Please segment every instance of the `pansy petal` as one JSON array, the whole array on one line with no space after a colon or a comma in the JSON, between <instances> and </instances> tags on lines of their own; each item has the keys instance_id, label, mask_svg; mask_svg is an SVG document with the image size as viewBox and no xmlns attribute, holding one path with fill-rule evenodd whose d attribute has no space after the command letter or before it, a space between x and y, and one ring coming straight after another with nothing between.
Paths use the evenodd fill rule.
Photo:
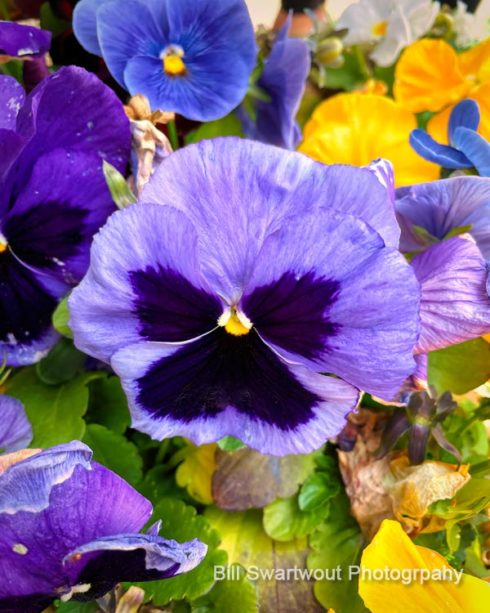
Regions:
<instances>
[{"instance_id":1,"label":"pansy petal","mask_svg":"<svg viewBox=\"0 0 490 613\"><path fill-rule=\"evenodd\" d=\"M49 50L51 42L51 32L34 27L9 21L0 21L0 55L22 58L29 56L38 56L44 54Z\"/></svg>"},{"instance_id":2,"label":"pansy petal","mask_svg":"<svg viewBox=\"0 0 490 613\"><path fill-rule=\"evenodd\" d=\"M480 113L478 103L471 99L465 99L456 105L453 109L450 116L448 128L448 133L449 141L452 142L455 130L459 127L463 127L475 131L477 130L480 122Z\"/></svg>"},{"instance_id":3,"label":"pansy petal","mask_svg":"<svg viewBox=\"0 0 490 613\"><path fill-rule=\"evenodd\" d=\"M22 449L28 446L32 439L32 429L25 413L24 407L20 401L7 395L0 395L0 454L2 451L8 453Z\"/></svg>"},{"instance_id":4,"label":"pansy petal","mask_svg":"<svg viewBox=\"0 0 490 613\"><path fill-rule=\"evenodd\" d=\"M122 379L123 386L129 399L134 427L158 439L179 435L187 436L197 444L209 443L228 435L237 437L251 447L263 453L278 455L293 453L307 453L320 447L327 438L338 433L345 423L345 414L354 408L358 400L358 392L351 386L341 380L311 372L303 367L285 362L264 343L255 331L241 337L235 337L220 329L187 343L141 343L129 346L116 353L111 364Z\"/></svg>"},{"instance_id":5,"label":"pansy petal","mask_svg":"<svg viewBox=\"0 0 490 613\"><path fill-rule=\"evenodd\" d=\"M327 208L356 215L377 230L389 245L398 244L399 230L386 190L368 170L337 166L329 167L314 162L298 153L289 152L255 142L232 138L222 138L204 141L172 154L157 170L143 192L142 201L173 206L185 212L195 226L199 237L202 271L216 292L231 304L237 303L255 267L258 255L267 236L277 231L289 216ZM351 190L354 181L356 185L355 193Z\"/></svg>"},{"instance_id":6,"label":"pansy petal","mask_svg":"<svg viewBox=\"0 0 490 613\"><path fill-rule=\"evenodd\" d=\"M415 351L425 353L469 340L490 332L490 299L486 293L487 267L478 248L471 239L456 237L433 246L414 258L411 263L421 286L421 303L420 307L421 327L420 337Z\"/></svg>"},{"instance_id":7,"label":"pansy petal","mask_svg":"<svg viewBox=\"0 0 490 613\"><path fill-rule=\"evenodd\" d=\"M0 513L7 515L14 515L22 511L33 513L41 511L47 507L53 487L69 480L78 464L89 470L92 452L86 445L78 441L73 442L56 446L38 453L26 459L11 466L0 475Z\"/></svg>"},{"instance_id":8,"label":"pansy petal","mask_svg":"<svg viewBox=\"0 0 490 613\"><path fill-rule=\"evenodd\" d=\"M17 115L25 100L25 93L23 88L17 80L12 77L5 75L0 75L0 129L15 130Z\"/></svg>"},{"instance_id":9,"label":"pansy petal","mask_svg":"<svg viewBox=\"0 0 490 613\"><path fill-rule=\"evenodd\" d=\"M113 215L95 238L91 253L91 266L84 280L72 293L69 300L71 316L70 325L74 333L76 344L82 351L107 362L117 349L146 338L165 341L183 341L213 329L222 311L219 300L210 294L200 274L197 256L197 237L194 229L184 214L171 208L152 204L136 204Z\"/></svg>"},{"instance_id":10,"label":"pansy petal","mask_svg":"<svg viewBox=\"0 0 490 613\"><path fill-rule=\"evenodd\" d=\"M414 129L410 135L410 143L414 150L422 157L427 160L446 168L456 169L463 168L469 168L473 165L461 151L450 146L437 143L428 133L420 129Z\"/></svg>"},{"instance_id":11,"label":"pansy petal","mask_svg":"<svg viewBox=\"0 0 490 613\"><path fill-rule=\"evenodd\" d=\"M102 52L99 43L97 33L97 22L96 17L97 9L102 5L112 0L80 0L76 5L73 12L73 29L76 37L85 50L95 55L102 56Z\"/></svg>"},{"instance_id":12,"label":"pansy petal","mask_svg":"<svg viewBox=\"0 0 490 613\"><path fill-rule=\"evenodd\" d=\"M490 144L484 138L474 131L464 127L458 127L455 131L453 137L454 144L458 147L471 162L478 172L481 177L490 177Z\"/></svg>"},{"instance_id":13,"label":"pansy petal","mask_svg":"<svg viewBox=\"0 0 490 613\"><path fill-rule=\"evenodd\" d=\"M91 584L91 598L97 588L97 584L101 584L101 595L105 593L107 584L111 586L122 581L144 581L165 579L191 570L197 566L206 555L207 546L197 539L183 543L145 534L119 534L115 536L103 537L79 547L69 553L63 561L64 569L73 585Z\"/></svg>"},{"instance_id":14,"label":"pansy petal","mask_svg":"<svg viewBox=\"0 0 490 613\"><path fill-rule=\"evenodd\" d=\"M264 244L240 306L263 338L288 359L325 372L331 372L359 388L387 398L394 395L403 381L414 369L412 353L418 333L418 284L412 270L398 251L385 247L379 235L355 218L322 210L302 217L276 231ZM305 237L308 237L308 249L305 251Z\"/></svg>"},{"instance_id":15,"label":"pansy petal","mask_svg":"<svg viewBox=\"0 0 490 613\"><path fill-rule=\"evenodd\" d=\"M395 199L395 182L394 169L393 165L388 159L378 158L365 167L374 174L378 180L386 189L390 198L390 202L394 205Z\"/></svg>"},{"instance_id":16,"label":"pansy petal","mask_svg":"<svg viewBox=\"0 0 490 613\"><path fill-rule=\"evenodd\" d=\"M3 223L3 232L13 253L31 269L49 274L69 285L75 285L82 277L88 268L90 243L94 234L104 223L115 207L104 177L101 160L97 155L77 151L69 152L58 149L42 156L36 163L29 180L16 199L15 206Z\"/></svg>"},{"instance_id":17,"label":"pansy petal","mask_svg":"<svg viewBox=\"0 0 490 613\"><path fill-rule=\"evenodd\" d=\"M5 358L8 365L17 366L31 364L40 360L54 344L59 337L52 327L51 321L53 312L60 298L66 293L68 286L52 277L35 273L19 261L9 248L0 255L0 354Z\"/></svg>"},{"instance_id":18,"label":"pansy petal","mask_svg":"<svg viewBox=\"0 0 490 613\"><path fill-rule=\"evenodd\" d=\"M0 128L0 149L3 153L0 157L0 182L3 182L13 164L25 145L27 140L14 131L9 129L4 129ZM8 194L5 193L5 190L1 190L0 197L0 216L8 205Z\"/></svg>"},{"instance_id":19,"label":"pansy petal","mask_svg":"<svg viewBox=\"0 0 490 613\"><path fill-rule=\"evenodd\" d=\"M402 229L400 247L405 253L419 249L425 244L413 227L418 225L437 239L442 239L452 231L463 228L471 234L476 241L485 258L490 259L490 233L488 229L488 221L490 213L490 179L477 177L457 177L409 187L397 190L395 207Z\"/></svg>"},{"instance_id":20,"label":"pansy petal","mask_svg":"<svg viewBox=\"0 0 490 613\"><path fill-rule=\"evenodd\" d=\"M479 613L482 609L482 604L488 603L489 595L489 587L487 582L467 574L463 574L457 583L457 571L451 568L444 557L435 551L414 544L397 521L384 520L377 534L364 551L361 560L361 578L359 582L359 592L369 610L373 613L419 613L423 611L450 611L456 613ZM399 576L409 568L413 574L419 569L425 573L437 571L449 580L443 581L435 579L424 582L414 580L408 586L402 581L391 580L383 581L369 577L377 571L385 569L395 577L395 570Z\"/></svg>"}]
</instances>

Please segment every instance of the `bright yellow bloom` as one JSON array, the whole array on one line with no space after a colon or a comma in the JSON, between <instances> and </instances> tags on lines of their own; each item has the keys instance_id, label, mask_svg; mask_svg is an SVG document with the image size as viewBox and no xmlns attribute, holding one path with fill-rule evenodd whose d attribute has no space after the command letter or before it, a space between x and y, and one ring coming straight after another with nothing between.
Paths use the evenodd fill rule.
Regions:
<instances>
[{"instance_id":1,"label":"bright yellow bloom","mask_svg":"<svg viewBox=\"0 0 490 613\"><path fill-rule=\"evenodd\" d=\"M465 98L479 96L479 88L486 83L490 83L490 38L460 55L447 43L443 40L421 39L405 49L396 67L394 89L394 96L404 107L413 112L431 111L436 112Z\"/></svg>"},{"instance_id":2,"label":"bright yellow bloom","mask_svg":"<svg viewBox=\"0 0 490 613\"><path fill-rule=\"evenodd\" d=\"M479 613L490 610L490 586L484 581L469 575L462 574L459 584L455 583L459 575L439 553L424 547L416 546L405 533L398 522L390 520L384 520L377 534L362 555L359 592L369 610L373 613L418 613L446 611L453 613ZM432 572L438 569L445 569L447 574L453 569L455 581L429 580L422 584L415 580L406 586L400 581L382 581L370 580L362 575L363 570L386 569L427 569Z\"/></svg>"},{"instance_id":3,"label":"bright yellow bloom","mask_svg":"<svg viewBox=\"0 0 490 613\"><path fill-rule=\"evenodd\" d=\"M394 164L396 186L407 185L434 180L439 177L439 167L422 159L411 147L409 143L410 132L417 127L414 115L389 98L375 94L345 93L331 97L320 104L305 127L304 140L299 150L312 158L327 164L341 163L364 166L380 156L389 160Z\"/></svg>"}]
</instances>

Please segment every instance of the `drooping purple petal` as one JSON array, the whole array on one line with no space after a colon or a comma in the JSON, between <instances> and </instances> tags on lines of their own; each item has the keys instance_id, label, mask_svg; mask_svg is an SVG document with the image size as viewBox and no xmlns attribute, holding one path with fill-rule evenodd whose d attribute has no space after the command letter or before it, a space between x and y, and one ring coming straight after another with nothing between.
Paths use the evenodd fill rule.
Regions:
<instances>
[{"instance_id":1,"label":"drooping purple petal","mask_svg":"<svg viewBox=\"0 0 490 613\"><path fill-rule=\"evenodd\" d=\"M24 407L20 401L7 395L0 395L0 451L8 453L22 449L28 446L32 439L32 429L25 413Z\"/></svg>"},{"instance_id":2,"label":"drooping purple petal","mask_svg":"<svg viewBox=\"0 0 490 613\"><path fill-rule=\"evenodd\" d=\"M31 26L25 25L10 21L0 21L0 55L4 55L12 57L23 58L27 56L32 56L36 57L45 53L49 50L51 42L51 32Z\"/></svg>"},{"instance_id":3,"label":"drooping purple petal","mask_svg":"<svg viewBox=\"0 0 490 613\"><path fill-rule=\"evenodd\" d=\"M400 247L403 252L417 251L428 245L413 226L419 226L438 239L442 239L452 231L463 227L472 235L486 259L490 259L490 233L488 223L490 212L490 179L477 177L458 177L397 189L396 211L402 228Z\"/></svg>"},{"instance_id":4,"label":"drooping purple petal","mask_svg":"<svg viewBox=\"0 0 490 613\"><path fill-rule=\"evenodd\" d=\"M44 155L36 162L28 182L21 190L12 209L3 223L3 233L16 257L32 270L58 278L68 286L74 286L82 277L88 268L90 243L94 234L102 225L115 208L103 174L101 160L96 154L89 154L79 151L66 151L58 149Z\"/></svg>"},{"instance_id":5,"label":"drooping purple petal","mask_svg":"<svg viewBox=\"0 0 490 613\"><path fill-rule=\"evenodd\" d=\"M24 103L25 97L24 89L17 80L12 77L5 75L0 75L0 129L15 130L17 116L20 109Z\"/></svg>"},{"instance_id":6,"label":"drooping purple petal","mask_svg":"<svg viewBox=\"0 0 490 613\"><path fill-rule=\"evenodd\" d=\"M243 337L235 337L219 329L189 343L143 343L128 346L115 354L112 364L122 381L130 402L134 427L160 440L179 433L199 444L215 441L226 435L236 436L248 445L262 452L277 455L292 453L306 453L319 447L329 437L335 434L342 428L346 413L356 406L359 393L351 386L338 379L323 376L282 360L261 340L255 330Z\"/></svg>"},{"instance_id":7,"label":"drooping purple petal","mask_svg":"<svg viewBox=\"0 0 490 613\"><path fill-rule=\"evenodd\" d=\"M472 165L471 161L459 150L451 146L441 144L436 141L426 132L420 129L414 129L410 135L410 143L413 148L420 156L429 161L451 169L470 168Z\"/></svg>"},{"instance_id":8,"label":"drooping purple petal","mask_svg":"<svg viewBox=\"0 0 490 613\"><path fill-rule=\"evenodd\" d=\"M477 131L480 121L480 115L479 106L477 102L471 99L465 99L458 103L451 112L449 120L448 131L448 136L449 142L460 148L454 141L455 130L460 127L464 127L472 131Z\"/></svg>"},{"instance_id":9,"label":"drooping purple petal","mask_svg":"<svg viewBox=\"0 0 490 613\"><path fill-rule=\"evenodd\" d=\"M72 293L69 300L71 316L70 324L74 332L77 346L84 351L105 361L109 361L112 354L120 348L143 339L181 341L190 339L214 328L222 311L218 298L213 296L200 274L197 256L197 235L189 220L180 212L168 207L152 204L137 204L113 215L94 241L91 254L91 266L84 280Z\"/></svg>"},{"instance_id":10,"label":"drooping purple petal","mask_svg":"<svg viewBox=\"0 0 490 613\"><path fill-rule=\"evenodd\" d=\"M458 127L455 131L453 137L455 145L462 151L476 169L481 177L490 177L490 144L480 135L476 132L465 127Z\"/></svg>"},{"instance_id":11,"label":"drooping purple petal","mask_svg":"<svg viewBox=\"0 0 490 613\"><path fill-rule=\"evenodd\" d=\"M468 340L490 332L490 300L486 291L486 283L488 272L485 262L478 248L471 239L456 237L433 246L412 260L412 265L420 283L422 293L420 310L421 324L421 332L416 348L417 353L426 353Z\"/></svg>"}]
</instances>

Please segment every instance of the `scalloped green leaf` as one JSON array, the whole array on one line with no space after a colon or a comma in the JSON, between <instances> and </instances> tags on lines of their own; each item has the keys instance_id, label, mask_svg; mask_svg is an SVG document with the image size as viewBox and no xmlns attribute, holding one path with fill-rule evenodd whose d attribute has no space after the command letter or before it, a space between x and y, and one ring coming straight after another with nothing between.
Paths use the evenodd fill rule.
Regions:
<instances>
[{"instance_id":1,"label":"scalloped green leaf","mask_svg":"<svg viewBox=\"0 0 490 613\"><path fill-rule=\"evenodd\" d=\"M322 506L318 506L311 511L303 511L298 504L298 497L294 496L289 498L276 500L265 508L263 521L265 532L272 538L279 541L288 541L308 535L321 523L328 513L329 509L328 503Z\"/></svg>"},{"instance_id":2,"label":"scalloped green leaf","mask_svg":"<svg viewBox=\"0 0 490 613\"><path fill-rule=\"evenodd\" d=\"M235 613L257 613L258 609L257 594L255 585L247 578L246 571L240 566L236 564L231 567L233 579L225 579L217 581L214 587L209 593L192 603L191 609L192 613L210 613L232 611Z\"/></svg>"}]
</instances>

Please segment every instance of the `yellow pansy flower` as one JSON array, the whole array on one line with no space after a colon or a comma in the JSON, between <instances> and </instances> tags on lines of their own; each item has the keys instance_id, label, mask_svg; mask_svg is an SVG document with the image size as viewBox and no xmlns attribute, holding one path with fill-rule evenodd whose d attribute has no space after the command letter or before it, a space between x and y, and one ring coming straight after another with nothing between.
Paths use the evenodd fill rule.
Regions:
<instances>
[{"instance_id":1,"label":"yellow pansy flower","mask_svg":"<svg viewBox=\"0 0 490 613\"><path fill-rule=\"evenodd\" d=\"M479 96L479 88L486 83L490 83L490 38L467 51L459 54L447 43L443 40L422 39L406 48L397 64L395 72L394 95L396 100L409 110L415 113L426 111L438 112L448 106L455 104L464 98Z\"/></svg>"},{"instance_id":2,"label":"yellow pansy flower","mask_svg":"<svg viewBox=\"0 0 490 613\"><path fill-rule=\"evenodd\" d=\"M391 520L384 520L377 534L362 554L359 587L359 592L366 606L373 613L415 613L447 611L453 613L479 613L490 610L490 586L483 580L459 572L452 568L440 554L424 547L416 546L405 533L398 522ZM396 576L407 569L411 569L409 581L405 585L401 579L396 580ZM421 583L420 575L415 574L414 569L428 571L425 575L433 577ZM384 572L384 576L388 575L391 579L379 580L374 578L381 568Z\"/></svg>"},{"instance_id":3,"label":"yellow pansy flower","mask_svg":"<svg viewBox=\"0 0 490 613\"><path fill-rule=\"evenodd\" d=\"M391 99L377 94L342 93L323 101L315 110L304 131L304 140L299 150L314 159L327 164L340 163L363 166L380 157L390 160L394 164L396 186L407 185L434 180L439 177L439 167L420 158L411 147L409 141L410 132L417 127L416 120L413 114Z\"/></svg>"}]
</instances>

